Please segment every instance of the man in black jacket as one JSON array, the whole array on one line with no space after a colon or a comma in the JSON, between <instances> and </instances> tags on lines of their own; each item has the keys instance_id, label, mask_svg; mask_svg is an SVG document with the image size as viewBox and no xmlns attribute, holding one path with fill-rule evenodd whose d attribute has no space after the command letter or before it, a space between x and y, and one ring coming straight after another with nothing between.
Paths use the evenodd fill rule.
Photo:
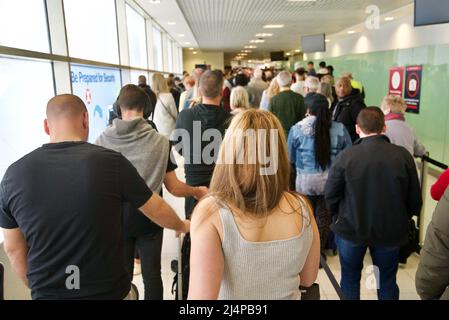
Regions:
<instances>
[{"instance_id":1,"label":"man in black jacket","mask_svg":"<svg viewBox=\"0 0 449 320\"><path fill-rule=\"evenodd\" d=\"M147 119L153 115L154 110L157 103L157 99L156 95L151 88L147 83L147 79L145 76L141 75L140 77L139 75L138 86L142 89L143 89L148 96L149 98L149 104L145 106L144 113L144 118Z\"/></svg>"},{"instance_id":2,"label":"man in black jacket","mask_svg":"<svg viewBox=\"0 0 449 320\"><path fill-rule=\"evenodd\" d=\"M332 111L332 119L337 122L344 124L350 135L353 142L355 142L359 137L355 129L357 119L359 112L366 107L360 94L360 90L354 90L351 85L351 80L346 77L341 77L337 82L335 88L338 99L334 103L331 109Z\"/></svg>"},{"instance_id":3,"label":"man in black jacket","mask_svg":"<svg viewBox=\"0 0 449 320\"><path fill-rule=\"evenodd\" d=\"M384 116L379 108L369 107L360 112L357 122L357 132L361 137L353 147L342 152L336 159L330 171L325 190L326 200L334 220L331 227L337 237L337 244L339 251L342 274L341 286L346 298L356 300L360 299L360 281L364 257L368 246L373 259L374 270L378 285L378 297L382 300L399 300L399 289L396 282L400 246L407 242L409 219L420 212L422 203L416 168L413 158L404 148L391 144L388 138L383 134L386 129Z\"/></svg>"}]
</instances>

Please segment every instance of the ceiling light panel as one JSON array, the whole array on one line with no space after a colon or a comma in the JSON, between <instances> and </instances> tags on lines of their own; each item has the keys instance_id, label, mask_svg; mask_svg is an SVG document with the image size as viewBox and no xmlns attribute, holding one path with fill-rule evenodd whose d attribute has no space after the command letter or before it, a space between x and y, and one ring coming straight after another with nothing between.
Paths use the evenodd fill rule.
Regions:
<instances>
[{"instance_id":1,"label":"ceiling light panel","mask_svg":"<svg viewBox=\"0 0 449 320\"><path fill-rule=\"evenodd\" d=\"M227 52L235 52L241 49L252 39L263 38L267 40L264 46L267 50L277 51L287 51L291 49L292 44L299 43L301 35L321 33L330 34L348 30L351 26L366 22L365 8L374 2L380 9L381 15L386 13L412 3L413 0L325 0L321 0L314 2L291 2L284 0L169 0L178 4L199 46L204 50L219 50ZM284 29L262 29L267 25L284 25ZM255 36L264 33L273 33L272 37ZM178 33L185 33L187 38L188 33L178 29ZM335 14L329 18L331 12L343 14Z\"/></svg>"}]
</instances>

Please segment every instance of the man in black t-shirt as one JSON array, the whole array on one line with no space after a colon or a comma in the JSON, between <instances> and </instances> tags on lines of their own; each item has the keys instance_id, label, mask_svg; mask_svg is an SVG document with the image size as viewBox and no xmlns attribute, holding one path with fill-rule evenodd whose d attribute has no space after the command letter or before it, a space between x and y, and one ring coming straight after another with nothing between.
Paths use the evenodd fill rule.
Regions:
<instances>
[{"instance_id":1,"label":"man in black t-shirt","mask_svg":"<svg viewBox=\"0 0 449 320\"><path fill-rule=\"evenodd\" d=\"M217 71L207 71L200 77L199 89L202 95L202 103L192 108L182 111L179 115L177 120L176 129L173 136L173 142L176 148L185 159L185 174L187 184L191 186L209 186L222 140L225 132L231 121L232 115L221 106L222 94L222 90L224 81L223 74ZM190 197L186 199L185 209L186 211L186 217L189 219L197 202L196 198ZM203 135L207 136L208 134L217 133L203 140ZM188 132L188 137L184 134Z\"/></svg>"},{"instance_id":2,"label":"man in black t-shirt","mask_svg":"<svg viewBox=\"0 0 449 320\"><path fill-rule=\"evenodd\" d=\"M224 78L222 73L218 71L206 71L201 77L199 81L199 87L202 97L202 103L197 105L192 108L184 110L179 114L176 125L176 129L172 136L172 141L175 145L175 149L184 157L184 164L186 183L191 186L204 186L209 187L220 147L222 141L226 130L231 122L232 115L221 106ZM183 298L187 299L189 284L189 273L190 241L188 235L184 240L182 250L183 257L181 266L183 274L182 293ZM187 197L185 203L185 208L186 218L190 218L197 203L197 199L193 197Z\"/></svg>"},{"instance_id":3,"label":"man in black t-shirt","mask_svg":"<svg viewBox=\"0 0 449 320\"><path fill-rule=\"evenodd\" d=\"M4 247L14 269L31 289L33 299L124 299L130 291L131 279L124 266L124 249L122 219L122 204L128 202L159 225L185 233L189 228L189 222L180 220L176 214L157 194L153 194L131 163L119 153L86 143L89 131L87 110L81 99L71 95L62 95L51 99L48 104L44 130L50 135L51 142L30 153L9 167L0 185L0 227L4 228Z\"/></svg>"},{"instance_id":4,"label":"man in black t-shirt","mask_svg":"<svg viewBox=\"0 0 449 320\"><path fill-rule=\"evenodd\" d=\"M164 184L169 192L175 196L180 197L190 196L199 199L207 194L208 189L204 187L191 187L178 180L175 171L177 167L171 154L170 144L167 138L161 135L144 119L145 93L135 85L126 85L120 92L119 104L121 109L122 119L115 119L111 126L105 130L95 143L98 145L119 152L129 159L152 191L159 194ZM125 264L131 277L133 273L134 254L136 250L141 261L143 281L145 286L145 300L163 300L163 285L161 277L161 255L163 236L163 229L153 223L128 204L124 209L124 219L126 250Z\"/></svg>"}]
</instances>

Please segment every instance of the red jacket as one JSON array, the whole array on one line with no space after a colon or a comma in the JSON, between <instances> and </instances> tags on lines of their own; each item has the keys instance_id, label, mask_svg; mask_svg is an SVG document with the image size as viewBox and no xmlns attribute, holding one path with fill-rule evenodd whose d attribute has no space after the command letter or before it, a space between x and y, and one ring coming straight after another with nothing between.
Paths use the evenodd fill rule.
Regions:
<instances>
[{"instance_id":1,"label":"red jacket","mask_svg":"<svg viewBox=\"0 0 449 320\"><path fill-rule=\"evenodd\" d=\"M231 90L227 87L225 88L224 88L222 96L223 99L223 103L224 109L228 111L229 112L231 112L230 101Z\"/></svg>"},{"instance_id":2,"label":"red jacket","mask_svg":"<svg viewBox=\"0 0 449 320\"><path fill-rule=\"evenodd\" d=\"M448 169L439 177L436 183L432 186L431 191L431 195L434 200L439 201L440 201L446 190L449 185L449 169Z\"/></svg>"}]
</instances>

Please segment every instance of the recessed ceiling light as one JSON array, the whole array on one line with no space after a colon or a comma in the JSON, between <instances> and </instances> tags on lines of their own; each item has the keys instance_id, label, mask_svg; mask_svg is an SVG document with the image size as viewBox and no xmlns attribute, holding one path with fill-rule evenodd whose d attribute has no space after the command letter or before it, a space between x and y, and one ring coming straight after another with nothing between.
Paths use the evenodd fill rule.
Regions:
<instances>
[{"instance_id":1,"label":"recessed ceiling light","mask_svg":"<svg viewBox=\"0 0 449 320\"><path fill-rule=\"evenodd\" d=\"M168 22L168 25L176 25L176 22Z\"/></svg>"},{"instance_id":2,"label":"recessed ceiling light","mask_svg":"<svg viewBox=\"0 0 449 320\"><path fill-rule=\"evenodd\" d=\"M287 56L290 56L292 54L290 53L286 53Z\"/></svg>"},{"instance_id":3,"label":"recessed ceiling light","mask_svg":"<svg viewBox=\"0 0 449 320\"><path fill-rule=\"evenodd\" d=\"M252 63L252 60L248 60L249 63Z\"/></svg>"},{"instance_id":4,"label":"recessed ceiling light","mask_svg":"<svg viewBox=\"0 0 449 320\"><path fill-rule=\"evenodd\" d=\"M271 33L260 33L255 35L257 37L270 37L274 35Z\"/></svg>"},{"instance_id":5,"label":"recessed ceiling light","mask_svg":"<svg viewBox=\"0 0 449 320\"><path fill-rule=\"evenodd\" d=\"M269 29L275 29L282 28L285 26L282 24L268 24L270 25L266 25L262 28Z\"/></svg>"},{"instance_id":6,"label":"recessed ceiling light","mask_svg":"<svg viewBox=\"0 0 449 320\"><path fill-rule=\"evenodd\" d=\"M188 42L185 42L185 45L190 45L192 43Z\"/></svg>"},{"instance_id":7,"label":"recessed ceiling light","mask_svg":"<svg viewBox=\"0 0 449 320\"><path fill-rule=\"evenodd\" d=\"M185 35L183 34L178 34L179 37L185 37Z\"/></svg>"},{"instance_id":8,"label":"recessed ceiling light","mask_svg":"<svg viewBox=\"0 0 449 320\"><path fill-rule=\"evenodd\" d=\"M251 46L246 46L243 48L248 49L255 49L258 47L254 46L250 45Z\"/></svg>"},{"instance_id":9,"label":"recessed ceiling light","mask_svg":"<svg viewBox=\"0 0 449 320\"><path fill-rule=\"evenodd\" d=\"M189 48L189 50L194 50L193 46L192 48Z\"/></svg>"},{"instance_id":10,"label":"recessed ceiling light","mask_svg":"<svg viewBox=\"0 0 449 320\"><path fill-rule=\"evenodd\" d=\"M390 16L391 17L387 17L386 16L385 21L390 21L394 20L394 17Z\"/></svg>"},{"instance_id":11,"label":"recessed ceiling light","mask_svg":"<svg viewBox=\"0 0 449 320\"><path fill-rule=\"evenodd\" d=\"M298 53L302 51L298 49L296 49L296 50L294 51Z\"/></svg>"},{"instance_id":12,"label":"recessed ceiling light","mask_svg":"<svg viewBox=\"0 0 449 320\"><path fill-rule=\"evenodd\" d=\"M250 43L263 43L266 41L262 39L257 39L255 40L250 40Z\"/></svg>"},{"instance_id":13,"label":"recessed ceiling light","mask_svg":"<svg viewBox=\"0 0 449 320\"><path fill-rule=\"evenodd\" d=\"M193 53L195 56L198 52L197 51L193 51Z\"/></svg>"},{"instance_id":14,"label":"recessed ceiling light","mask_svg":"<svg viewBox=\"0 0 449 320\"><path fill-rule=\"evenodd\" d=\"M330 39L326 39L325 42L330 42L331 40Z\"/></svg>"},{"instance_id":15,"label":"recessed ceiling light","mask_svg":"<svg viewBox=\"0 0 449 320\"><path fill-rule=\"evenodd\" d=\"M354 34L356 32L354 30L350 30L346 33L350 34Z\"/></svg>"}]
</instances>

